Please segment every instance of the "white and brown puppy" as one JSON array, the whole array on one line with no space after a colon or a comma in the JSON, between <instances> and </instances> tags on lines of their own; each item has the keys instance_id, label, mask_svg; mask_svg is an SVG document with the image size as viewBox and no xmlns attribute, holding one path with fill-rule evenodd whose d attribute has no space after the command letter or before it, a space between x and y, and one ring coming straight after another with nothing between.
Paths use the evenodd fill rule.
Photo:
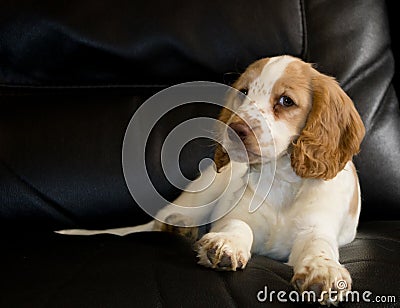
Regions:
<instances>
[{"instance_id":1,"label":"white and brown puppy","mask_svg":"<svg viewBox=\"0 0 400 308\"><path fill-rule=\"evenodd\" d=\"M356 171L351 158L357 154L365 132L363 124L351 100L333 78L320 73L309 64L290 56L280 56L260 60L250 65L233 86L248 96L239 107L230 102L226 103L229 108L222 110L220 118L229 127L222 132L221 143L215 154L215 161L218 171L212 184L207 189L194 193L185 192L173 203L187 206L211 203L229 185L211 215L218 218L230 207L233 194L241 187L244 191L234 208L227 214L212 223L211 230L200 239L196 244L200 265L218 269L233 270L245 268L252 253L264 255L281 260L287 260L294 270L292 283L300 292L309 291L321 292L332 290L346 291L352 287L349 273L339 262L338 247L351 242L355 237L361 205L360 190ZM142 227L97 231L70 230L62 233L76 234L112 233L121 235L144 230L181 230L185 228L169 228L155 221ZM173 208L167 206L158 215L161 220L173 223L174 217L181 218L173 213ZM249 204L255 200L261 204L256 211L249 211ZM273 183L262 188L263 178L269 179L274 175ZM232 130L238 135L244 147L239 147L236 139L232 137ZM188 190L195 191L200 179L192 183ZM325 295L321 304L331 304L330 299ZM211 165L204 173L216 173ZM271 161L275 162L276 170L272 174ZM260 117L266 121L267 126L260 124ZM244 174L248 174L248 180L243 180ZM226 152L234 154L229 158Z\"/></svg>"}]
</instances>

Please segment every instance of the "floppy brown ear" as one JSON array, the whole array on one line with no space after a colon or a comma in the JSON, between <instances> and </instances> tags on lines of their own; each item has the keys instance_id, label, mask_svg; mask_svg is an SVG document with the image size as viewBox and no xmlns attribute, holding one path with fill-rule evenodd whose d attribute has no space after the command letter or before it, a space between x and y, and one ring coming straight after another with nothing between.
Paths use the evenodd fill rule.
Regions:
<instances>
[{"instance_id":1,"label":"floppy brown ear","mask_svg":"<svg viewBox=\"0 0 400 308\"><path fill-rule=\"evenodd\" d=\"M313 105L303 130L298 139L294 141L291 156L292 167L299 176L309 178L320 178L326 180L334 178L338 172L342 170L347 162L353 158L351 157L359 152L360 145L365 133L365 129L362 121L352 101L333 78L327 76L316 72L312 79Z\"/></svg>"},{"instance_id":2,"label":"floppy brown ear","mask_svg":"<svg viewBox=\"0 0 400 308\"><path fill-rule=\"evenodd\" d=\"M221 144L218 143L215 150L214 155L214 161L216 166L217 172L220 172L220 169L229 163L230 159L229 156L224 150ZM227 123L231 116L232 112L231 110L227 108L223 108L220 113L218 120L219 120L224 123Z\"/></svg>"}]
</instances>

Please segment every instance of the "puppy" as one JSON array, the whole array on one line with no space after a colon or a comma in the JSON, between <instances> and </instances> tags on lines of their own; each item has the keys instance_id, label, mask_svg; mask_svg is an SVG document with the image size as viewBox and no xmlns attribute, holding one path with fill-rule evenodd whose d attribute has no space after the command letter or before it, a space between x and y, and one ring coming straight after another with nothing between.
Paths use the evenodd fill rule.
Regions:
<instances>
[{"instance_id":1,"label":"puppy","mask_svg":"<svg viewBox=\"0 0 400 308\"><path fill-rule=\"evenodd\" d=\"M174 203L187 208L215 202L210 212L204 211L200 216L210 215L212 223L210 231L200 238L195 244L200 264L210 268L233 271L245 268L252 253L286 261L293 267L294 275L291 281L294 287L301 292L312 291L321 296L320 304L337 303L351 287L351 278L349 273L339 262L338 248L352 241L355 237L361 206L360 189L356 170L352 162L352 157L359 152L360 145L365 133L364 125L351 100L333 78L320 73L309 64L291 56L279 56L259 60L251 65L247 69L233 85L237 93L231 94L218 119L225 124L214 156L215 166L210 166L199 179L191 183L188 188ZM196 221L205 217L191 217L188 211L176 212L176 206L167 206L158 213L156 220L144 226L100 231L69 230L60 232L66 234L85 234L112 233L122 235L133 232L149 230L178 232L193 239L197 237ZM201 191L195 188L203 186L202 179L208 179L214 175L213 183ZM327 296L331 290L339 291L339 296L333 300Z\"/></svg>"}]
</instances>

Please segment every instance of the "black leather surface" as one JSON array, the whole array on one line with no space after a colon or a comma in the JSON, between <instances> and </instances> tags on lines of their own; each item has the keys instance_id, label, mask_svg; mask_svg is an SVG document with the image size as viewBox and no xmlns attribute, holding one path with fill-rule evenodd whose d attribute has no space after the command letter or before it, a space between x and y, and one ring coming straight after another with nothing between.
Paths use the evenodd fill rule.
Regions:
<instances>
[{"instance_id":1,"label":"black leather surface","mask_svg":"<svg viewBox=\"0 0 400 308\"><path fill-rule=\"evenodd\" d=\"M135 203L125 184L122 169L122 146L126 127L132 115L145 99L160 89L137 88L121 89L43 90L21 90L17 93L3 95L0 123L1 162L0 167L0 227L7 229L42 229L53 230L71 227L104 228L143 223L150 219ZM197 116L216 117L219 109L203 104L189 104L187 107L173 110L158 122L147 144L146 155L150 176L155 186L161 194L171 201L177 197L180 191L168 182L163 175L160 160L160 150L164 139L175 126L186 119ZM189 178L194 179L198 172L198 162L206 156L212 156L213 151L212 142L205 140L197 140L188 144L187 150L182 152L180 159L182 172Z\"/></svg>"},{"instance_id":2,"label":"black leather surface","mask_svg":"<svg viewBox=\"0 0 400 308\"><path fill-rule=\"evenodd\" d=\"M344 1L336 2L328 1L306 1L307 43L307 57L311 62L315 62L320 70L336 77L354 102L361 115L366 127L366 136L361 147L361 153L355 160L359 172L363 198L363 206L362 215L363 219L399 219L400 181L400 169L396 167L400 159L400 111L397 99L391 84L394 72L394 64L393 57L390 47L390 35L384 2L368 1Z\"/></svg>"},{"instance_id":3,"label":"black leather surface","mask_svg":"<svg viewBox=\"0 0 400 308\"><path fill-rule=\"evenodd\" d=\"M49 85L148 84L173 84L179 81L221 79L224 73L243 69L256 59L265 56L267 51L269 55L287 53L301 56L303 37L302 5L300 1L256 1L251 4L240 1L233 2L228 5L223 1L172 1L164 2L155 0L145 1L120 1L117 6L113 1L86 0L82 2L75 0L59 3L43 0L34 2L26 0L16 1L2 1L0 15L0 82L7 84Z\"/></svg>"},{"instance_id":4,"label":"black leather surface","mask_svg":"<svg viewBox=\"0 0 400 308\"><path fill-rule=\"evenodd\" d=\"M341 260L352 274L355 290L369 290L374 295L397 295L395 304L361 303L345 304L344 307L398 307L400 300L399 269L400 143L400 114L395 89L399 90L398 77L393 79L398 52L393 56L390 46L397 46L398 37L394 34L398 18L390 5L391 39L385 1L372 0L244 1L214 1L122 2L83 0L66 2L9 0L0 2L0 206L1 252L0 307L251 307L259 306L256 295L264 286L276 291L290 291L291 268L283 264L263 257L254 256L247 269L236 273L215 272L195 265L196 259L189 245L183 240L168 234L136 234L121 238L113 236L68 237L51 234L50 230L73 227L102 228L132 225L151 219L133 202L124 182L121 163L122 142L129 119L146 99L167 85L193 80L228 81L257 58L282 54L292 54L314 63L318 69L336 77L354 101L366 124L367 134L356 162L360 177L363 200L361 226L356 241L340 250ZM171 201L180 193L162 175L160 164L160 145L170 129L183 120L200 115L215 116L218 111L200 104L194 104L185 109L171 113L158 124L152 135L146 154L152 180L162 195ZM206 140L189 144L181 157L182 171L191 179L197 174L198 161L213 151ZM261 306L299 307L299 304L281 304L275 301Z\"/></svg>"},{"instance_id":5,"label":"black leather surface","mask_svg":"<svg viewBox=\"0 0 400 308\"><path fill-rule=\"evenodd\" d=\"M146 11L145 6L126 2L117 7L105 1L90 10L90 0L79 5L73 1L63 6L47 5L40 7L29 2L3 2L0 21L0 75L3 85L0 90L2 110L0 117L0 158L1 162L0 209L1 225L25 226L50 229L72 227L102 228L140 223L146 218L131 199L125 186L121 166L121 148L126 126L133 113L144 100L161 89L150 85L195 79L223 81L225 73L242 69L257 58L282 53L294 54L315 63L320 70L337 77L356 104L367 126L367 134L356 163L359 170L363 197L362 219L399 219L400 169L396 167L400 158L400 118L398 102L391 84L394 68L384 2L367 1L309 1L305 2L283 1L273 5L268 1L258 4L260 8L240 4L225 7L219 2L207 4L194 2L183 6L170 4L170 9L182 19L166 18L161 10ZM183 112L177 112L158 126L148 155L151 174L157 187L167 199L174 199L178 192L163 177L159 163L162 140L174 125L190 117L217 114L204 107L195 107ZM183 169L191 176L196 175L198 159L210 153L210 147L201 143L187 146L195 159L182 160ZM146 84L140 86L82 89L65 87L71 85L127 84ZM203 17L197 13L203 9L214 13L217 6L220 13ZM111 18L104 23L98 20L107 13ZM56 84L63 87L51 90L47 87ZM247 23L250 7L252 14L251 24ZM123 9L132 12L132 16L120 13ZM22 88L17 85L37 85L30 88ZM71 14L78 7L79 13ZM172 45L179 49L166 48Z\"/></svg>"},{"instance_id":6,"label":"black leather surface","mask_svg":"<svg viewBox=\"0 0 400 308\"><path fill-rule=\"evenodd\" d=\"M2 294L0 301L0 307L211 307L311 307L308 305L288 302L280 303L277 299L260 303L257 299L257 293L267 285L268 291L284 291L288 293L293 290L289 283L293 270L287 265L264 257L254 256L245 270L236 272L219 272L197 265L195 255L186 241L173 235L164 233L147 233L135 234L124 237L105 235L90 237L70 237L48 234L29 234L13 237L3 235L1 239L2 247L7 247L7 253L0 254L0 261L3 266L0 287ZM399 286L398 278L400 274L398 259L400 248L400 224L396 222L374 222L362 226L355 242L341 249L341 260L352 274L353 280L353 289L361 293L368 290L372 293L368 298L375 301L375 296L395 295L399 301ZM347 303L341 307L396 307L395 304L368 303L361 302Z\"/></svg>"}]
</instances>

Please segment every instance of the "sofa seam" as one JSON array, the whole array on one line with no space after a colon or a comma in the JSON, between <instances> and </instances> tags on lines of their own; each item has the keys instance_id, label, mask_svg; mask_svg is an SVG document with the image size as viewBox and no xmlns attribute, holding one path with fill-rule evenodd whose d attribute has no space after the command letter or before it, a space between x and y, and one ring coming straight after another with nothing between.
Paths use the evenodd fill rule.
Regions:
<instances>
[{"instance_id":1,"label":"sofa seam","mask_svg":"<svg viewBox=\"0 0 400 308\"><path fill-rule=\"evenodd\" d=\"M392 58L394 57L390 57L393 54L391 53L390 46L385 46L385 48L382 48L387 52L384 52L385 56L379 56L378 61L374 61L372 58L370 62L366 63L358 69L350 79L346 80L343 81L343 85L346 89L350 89L351 88L361 79L371 72L375 71L377 67L379 67L382 63L383 62L388 59L388 55L391 59ZM394 73L392 73L389 79L393 79ZM372 63L370 66L371 61Z\"/></svg>"},{"instance_id":2,"label":"sofa seam","mask_svg":"<svg viewBox=\"0 0 400 308\"><path fill-rule=\"evenodd\" d=\"M340 262L344 265L347 265L361 263L367 262L374 263L390 265L394 265L392 263L388 263L385 261L378 260L374 259L364 259L362 260L358 260L342 261Z\"/></svg>"},{"instance_id":3,"label":"sofa seam","mask_svg":"<svg viewBox=\"0 0 400 308\"><path fill-rule=\"evenodd\" d=\"M15 89L27 89L31 90L40 89L44 90L59 89L71 90L74 89L100 89L105 88L103 89L109 88L113 89L126 88L165 88L173 85L163 84L104 84L82 85L39 85L17 84L10 84L0 83L0 89L8 89L6 90Z\"/></svg>"},{"instance_id":4,"label":"sofa seam","mask_svg":"<svg viewBox=\"0 0 400 308\"><path fill-rule=\"evenodd\" d=\"M396 243L400 243L400 239L390 238L389 238L382 236L378 236L373 238L363 237L359 237L357 234L357 238L356 236L355 240L361 240L366 241L364 240L371 241L387 241ZM349 244L350 246L352 245L350 244ZM345 247L344 245L343 247Z\"/></svg>"},{"instance_id":5,"label":"sofa seam","mask_svg":"<svg viewBox=\"0 0 400 308\"><path fill-rule=\"evenodd\" d=\"M372 74L379 68L382 63L388 59L392 55L390 49L386 49L386 56L381 57L378 61L373 61L372 65L367 65L367 64L360 68L358 72L351 78L343 83L343 89L347 92L358 82L367 75ZM369 117L366 129L367 133L371 131L375 125L376 119L380 111L383 107L386 96L387 97L390 87L391 89L394 73L392 73L390 77L390 81L386 85L382 97L379 101L376 107L372 109Z\"/></svg>"},{"instance_id":6,"label":"sofa seam","mask_svg":"<svg viewBox=\"0 0 400 308\"><path fill-rule=\"evenodd\" d=\"M302 41L301 58L307 60L308 44L308 38L307 23L305 5L304 0L299 0L300 14L301 18L302 36Z\"/></svg>"}]
</instances>

